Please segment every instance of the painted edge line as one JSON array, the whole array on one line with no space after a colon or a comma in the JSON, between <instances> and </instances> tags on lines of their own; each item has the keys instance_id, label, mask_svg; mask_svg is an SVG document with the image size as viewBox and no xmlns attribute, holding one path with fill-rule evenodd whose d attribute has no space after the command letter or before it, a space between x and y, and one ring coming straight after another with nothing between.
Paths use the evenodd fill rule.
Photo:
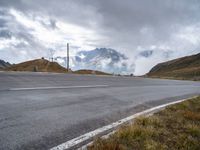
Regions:
<instances>
[{"instance_id":1,"label":"painted edge line","mask_svg":"<svg viewBox=\"0 0 200 150\"><path fill-rule=\"evenodd\" d=\"M125 118L118 121L102 127L87 133L78 137L61 144L50 149L51 150L66 150L75 146L87 140L104 132L112 129L117 127L117 126L121 125L138 117L142 115L144 115L155 111L166 107L167 106L179 103L189 99L189 98L185 99L179 100L165 104L160 105L143 111L135 114L131 116Z\"/></svg>"},{"instance_id":2,"label":"painted edge line","mask_svg":"<svg viewBox=\"0 0 200 150\"><path fill-rule=\"evenodd\" d=\"M66 86L52 87L38 87L24 88L10 88L7 90L12 91L17 91L32 90L40 90L55 89L66 89L81 88L91 88L104 87L108 87L108 85L87 85L83 86Z\"/></svg>"}]
</instances>

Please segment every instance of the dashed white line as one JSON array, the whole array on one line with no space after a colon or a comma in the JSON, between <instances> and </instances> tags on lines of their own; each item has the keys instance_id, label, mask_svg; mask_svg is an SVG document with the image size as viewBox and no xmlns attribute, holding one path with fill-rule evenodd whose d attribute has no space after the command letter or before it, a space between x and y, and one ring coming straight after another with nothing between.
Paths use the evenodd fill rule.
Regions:
<instances>
[{"instance_id":1,"label":"dashed white line","mask_svg":"<svg viewBox=\"0 0 200 150\"><path fill-rule=\"evenodd\" d=\"M13 91L17 91L32 90L41 90L56 89L67 89L82 88L91 88L104 87L108 87L108 85L86 85L82 86L60 86L56 87L58 86L52 87L54 86L50 87L37 87L23 88L10 88L7 90Z\"/></svg>"},{"instance_id":2,"label":"dashed white line","mask_svg":"<svg viewBox=\"0 0 200 150\"><path fill-rule=\"evenodd\" d=\"M161 105L151 108L141 112L135 114L126 118L120 120L111 124L105 126L97 129L88 133L85 134L61 144L50 149L51 150L66 150L75 146L96 136L100 134L115 128L121 125L134 119L138 117L138 116L145 115L152 113L165 107L170 105L182 102L188 99L184 99L176 101Z\"/></svg>"}]
</instances>

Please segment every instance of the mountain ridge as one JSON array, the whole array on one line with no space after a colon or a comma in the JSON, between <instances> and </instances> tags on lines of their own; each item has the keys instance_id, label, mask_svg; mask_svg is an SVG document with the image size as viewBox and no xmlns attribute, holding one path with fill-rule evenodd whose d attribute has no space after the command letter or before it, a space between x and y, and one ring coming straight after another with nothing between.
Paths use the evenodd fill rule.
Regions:
<instances>
[{"instance_id":1,"label":"mountain ridge","mask_svg":"<svg viewBox=\"0 0 200 150\"><path fill-rule=\"evenodd\" d=\"M10 63L0 59L0 70L4 70L6 68L11 66L11 64Z\"/></svg>"}]
</instances>

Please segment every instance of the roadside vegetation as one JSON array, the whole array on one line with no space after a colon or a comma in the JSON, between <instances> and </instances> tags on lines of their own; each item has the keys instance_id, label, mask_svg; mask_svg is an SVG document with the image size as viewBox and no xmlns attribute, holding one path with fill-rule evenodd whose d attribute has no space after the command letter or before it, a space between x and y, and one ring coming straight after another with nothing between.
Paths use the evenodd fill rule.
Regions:
<instances>
[{"instance_id":1,"label":"roadside vegetation","mask_svg":"<svg viewBox=\"0 0 200 150\"><path fill-rule=\"evenodd\" d=\"M179 150L177 149L184 150L200 150L200 96L195 98L190 99L181 103L170 106L163 110L149 117L140 117L134 121L133 125L124 125L117 131L106 139L101 139L99 138L95 140L93 144L88 147L88 150L158 150Z\"/></svg>"},{"instance_id":2,"label":"roadside vegetation","mask_svg":"<svg viewBox=\"0 0 200 150\"><path fill-rule=\"evenodd\" d=\"M99 75L112 75L110 74L105 72L94 70L90 70L85 69L81 70L78 70L73 72L73 73L78 74L86 74Z\"/></svg>"}]
</instances>

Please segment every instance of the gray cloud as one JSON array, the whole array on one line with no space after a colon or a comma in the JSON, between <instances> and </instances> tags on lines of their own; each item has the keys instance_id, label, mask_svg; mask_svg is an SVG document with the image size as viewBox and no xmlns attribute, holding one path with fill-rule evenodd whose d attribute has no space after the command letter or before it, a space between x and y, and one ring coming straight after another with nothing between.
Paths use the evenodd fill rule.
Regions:
<instances>
[{"instance_id":1,"label":"gray cloud","mask_svg":"<svg viewBox=\"0 0 200 150\"><path fill-rule=\"evenodd\" d=\"M38 57L45 54L44 52L45 48L38 42L36 40L30 32L31 29L25 27L21 25L16 21L15 17L10 14L6 8L0 10L0 19L1 17L0 24L0 38L2 42L3 43L0 43L0 55L1 59L4 59L9 61L13 63L23 61L27 59L37 58ZM5 47L1 48L2 46L1 44L5 45L3 46Z\"/></svg>"},{"instance_id":2,"label":"gray cloud","mask_svg":"<svg viewBox=\"0 0 200 150\"><path fill-rule=\"evenodd\" d=\"M184 26L193 24L200 21L200 17L199 13L200 7L200 2L197 0L175 0L167 0L163 1L157 0L128 0L124 1L118 0L63 0L56 1L52 0L35 0L30 1L16 0L17 1L9 0L1 0L0 5L8 7L14 7L19 10L27 12L32 11L39 14L43 14L44 13L52 17L61 18L70 22L85 26L93 27L97 27L100 33L110 37L114 35L118 41L124 40L122 41L134 42L134 44L142 44L146 43L148 44L153 42L164 41L170 38L170 34L176 31L180 26ZM154 35L149 37L146 41L142 38L146 37L146 34L152 34Z\"/></svg>"},{"instance_id":3,"label":"gray cloud","mask_svg":"<svg viewBox=\"0 0 200 150\"><path fill-rule=\"evenodd\" d=\"M180 27L190 25L196 23L200 21L200 17L199 13L200 3L199 1L185 1L181 0L175 1L171 0L163 1L158 0L139 1L135 1L131 0L123 1L118 0L114 2L112 1L101 0L96 6L98 10L104 19L103 30L110 36L115 36L114 43L117 39L118 42L123 41L127 46L127 42L133 45L143 45L156 44L160 42L164 42L171 38L171 34L177 31Z\"/></svg>"},{"instance_id":4,"label":"gray cloud","mask_svg":"<svg viewBox=\"0 0 200 150\"><path fill-rule=\"evenodd\" d=\"M200 29L200 0L163 0L165 1L157 0L86 0L28 0L0 0L0 5L1 9L0 14L0 37L9 38L14 37L21 40L21 43L12 47L13 51L17 51L17 49L25 50L29 58L39 56L39 53L45 54L44 49L47 51L47 47L32 34L32 29L25 27L15 20L12 15L9 14L9 9L15 9L20 12L21 12L34 21L38 22L48 30L55 30L61 32L61 29L57 26L61 21L75 25L95 31L95 35L103 38L86 39L85 44L94 47L112 47L124 53L130 57L131 63L137 63L136 69L142 67L142 63L146 63L151 64L150 59L157 59L151 65L147 67L142 71L138 70L139 74L147 71L156 63L178 57L199 52L200 44L200 40L197 34ZM141 51L145 51L150 50L156 51L150 58L143 58L138 56ZM62 50L62 44L58 43L55 47ZM73 48L81 48L81 45L72 45ZM68 35L68 39L70 40L72 35ZM166 57L167 52L171 53ZM38 16L42 18L38 19ZM43 18L47 18L44 21Z\"/></svg>"},{"instance_id":5,"label":"gray cloud","mask_svg":"<svg viewBox=\"0 0 200 150\"><path fill-rule=\"evenodd\" d=\"M0 30L0 38L6 38L10 39L12 36L10 31L8 30L2 29L4 30Z\"/></svg>"}]
</instances>

